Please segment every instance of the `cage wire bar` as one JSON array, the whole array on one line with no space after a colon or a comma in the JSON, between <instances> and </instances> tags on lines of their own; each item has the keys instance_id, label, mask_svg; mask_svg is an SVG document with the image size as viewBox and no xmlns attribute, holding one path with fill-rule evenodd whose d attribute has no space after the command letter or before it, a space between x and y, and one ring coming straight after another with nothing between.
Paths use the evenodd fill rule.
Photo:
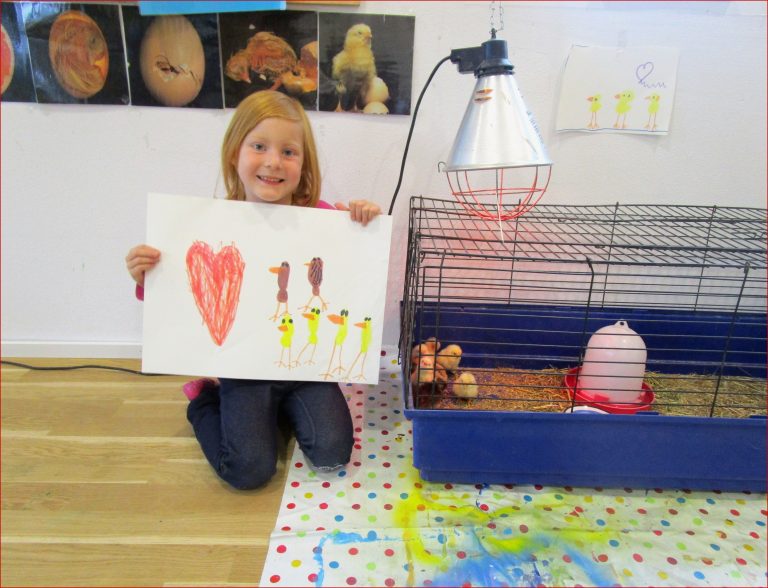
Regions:
<instances>
[{"instance_id":1,"label":"cage wire bar","mask_svg":"<svg viewBox=\"0 0 768 588\"><path fill-rule=\"evenodd\" d=\"M539 205L525 215L506 222L487 221L469 213L454 200L418 196L411 199L406 270L401 317L400 356L408 408L431 410L488 410L564 412L576 402L566 376L581 365L589 337L600 328L624 319L643 339L648 349L645 379L655 396L652 406L633 408L683 416L742 417L766 414L766 210L754 208L657 205ZM431 338L463 349L458 371L439 379L438 368L423 367L424 350L411 355L415 346ZM464 399L457 397L456 373L470 370L478 384L477 398ZM435 349L425 366L440 365Z\"/></svg>"}]
</instances>

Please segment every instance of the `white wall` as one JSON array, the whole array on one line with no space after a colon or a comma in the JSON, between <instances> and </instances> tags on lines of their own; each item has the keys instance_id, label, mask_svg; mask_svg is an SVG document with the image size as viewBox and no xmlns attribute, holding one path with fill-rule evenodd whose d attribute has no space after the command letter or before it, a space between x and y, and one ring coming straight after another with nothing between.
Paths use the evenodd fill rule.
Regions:
<instances>
[{"instance_id":1,"label":"white wall","mask_svg":"<svg viewBox=\"0 0 768 588\"><path fill-rule=\"evenodd\" d=\"M766 190L766 24L764 3L732 2L598 2L504 3L504 37L507 41L520 88L536 119L555 165L546 203L662 203L765 207ZM124 257L129 247L144 240L146 192L155 191L210 197L223 191L218 176L218 148L231 111L3 103L2 108L2 335L4 356L138 356L141 338L141 304L134 299L131 280L124 268ZM672 46L680 49L677 91L670 135L665 137L556 134L553 129L563 65L572 43L599 46ZM382 117L311 113L324 173L324 198L331 201L362 197L376 200L386 210L396 183L410 117ZM384 344L396 343L398 335L398 304L401 294L409 195L447 195L445 179L435 167L446 156L475 80L447 63L437 73L422 104L396 209ZM328 9L347 12L408 14L416 16L413 86L413 106L430 71L451 49L478 45L489 37L489 3L361 2L359 7Z\"/></svg>"}]
</instances>

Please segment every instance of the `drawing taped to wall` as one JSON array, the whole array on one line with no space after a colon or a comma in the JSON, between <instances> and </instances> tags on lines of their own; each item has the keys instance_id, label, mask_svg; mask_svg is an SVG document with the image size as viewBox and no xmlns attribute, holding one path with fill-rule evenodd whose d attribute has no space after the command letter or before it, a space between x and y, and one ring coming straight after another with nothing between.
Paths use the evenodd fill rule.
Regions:
<instances>
[{"instance_id":1,"label":"drawing taped to wall","mask_svg":"<svg viewBox=\"0 0 768 588\"><path fill-rule=\"evenodd\" d=\"M654 47L621 49L573 46L567 59L558 109L557 131L579 131L612 133L655 134L666 135L669 131L675 91L678 54L677 49Z\"/></svg>"},{"instance_id":2,"label":"drawing taped to wall","mask_svg":"<svg viewBox=\"0 0 768 588\"><path fill-rule=\"evenodd\" d=\"M349 215L328 210L151 194L148 209L147 241L161 251L161 262L147 275L145 284L143 370L158 373L275 380L378 382L378 367L366 358L380 353L392 217L378 217L365 227L350 220ZM290 267L308 267L307 280L290 280ZM330 300L340 304L338 312L329 314L322 304ZM349 328L361 333L359 341L350 335ZM299 305L305 301L310 305L305 313ZM211 244L219 244L217 253Z\"/></svg>"}]
</instances>

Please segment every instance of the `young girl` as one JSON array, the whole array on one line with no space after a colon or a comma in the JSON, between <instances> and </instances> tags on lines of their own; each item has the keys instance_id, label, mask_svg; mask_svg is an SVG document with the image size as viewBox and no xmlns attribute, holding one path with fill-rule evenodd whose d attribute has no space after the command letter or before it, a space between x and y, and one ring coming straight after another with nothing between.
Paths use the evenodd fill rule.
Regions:
<instances>
[{"instance_id":1,"label":"young girl","mask_svg":"<svg viewBox=\"0 0 768 588\"><path fill-rule=\"evenodd\" d=\"M184 392L190 400L186 414L206 458L222 479L238 489L253 489L266 483L276 472L278 444L278 413L286 415L293 427L298 444L315 469L328 472L349 462L353 443L352 420L344 397L336 383L248 380L221 378L217 381L209 379L196 380L185 385ZM262 91L249 95L236 109L224 137L221 154L222 172L228 199L264 203L322 208L335 208L320 200L320 175L315 145L309 121L301 105L292 98L276 91ZM137 297L143 299L144 275L160 261L160 251L147 245L140 245L131 249L126 258L127 269L137 284ZM337 202L335 209L349 211L352 219L365 225L381 212L379 205L365 200L352 200L348 206Z\"/></svg>"}]
</instances>

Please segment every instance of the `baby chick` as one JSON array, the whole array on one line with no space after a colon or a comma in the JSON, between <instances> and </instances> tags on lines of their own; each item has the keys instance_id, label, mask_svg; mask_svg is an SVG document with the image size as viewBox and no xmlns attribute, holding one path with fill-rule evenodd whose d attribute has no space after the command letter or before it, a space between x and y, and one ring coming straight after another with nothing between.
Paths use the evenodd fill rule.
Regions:
<instances>
[{"instance_id":1,"label":"baby chick","mask_svg":"<svg viewBox=\"0 0 768 588\"><path fill-rule=\"evenodd\" d=\"M418 363L413 369L410 378L411 384L415 386L425 384L431 385L434 382L436 389L442 391L445 387L448 381L447 373L442 367L436 365L432 357L424 356L419 359Z\"/></svg>"},{"instance_id":2,"label":"baby chick","mask_svg":"<svg viewBox=\"0 0 768 588\"><path fill-rule=\"evenodd\" d=\"M413 347L411 354L411 365L413 370L418 363L420 359L424 357L429 357L433 359L438 349L440 349L441 345L433 336L420 344Z\"/></svg>"},{"instance_id":3,"label":"baby chick","mask_svg":"<svg viewBox=\"0 0 768 588\"><path fill-rule=\"evenodd\" d=\"M371 48L372 40L372 31L368 25L362 23L354 25L347 31L343 49L332 58L332 77L337 83L337 89L340 100L339 109L347 111L361 112L365 105L363 101L370 87L371 83L377 74L374 55Z\"/></svg>"},{"instance_id":4,"label":"baby chick","mask_svg":"<svg viewBox=\"0 0 768 588\"><path fill-rule=\"evenodd\" d=\"M476 379L472 373L468 372L462 372L453 383L453 391L454 395L460 398L467 399L477 398L478 394L478 387Z\"/></svg>"},{"instance_id":5,"label":"baby chick","mask_svg":"<svg viewBox=\"0 0 768 588\"><path fill-rule=\"evenodd\" d=\"M462 350L460 346L455 344L450 344L440 350L437 356L437 363L444 368L447 372L452 373L457 371L462 354Z\"/></svg>"}]
</instances>

